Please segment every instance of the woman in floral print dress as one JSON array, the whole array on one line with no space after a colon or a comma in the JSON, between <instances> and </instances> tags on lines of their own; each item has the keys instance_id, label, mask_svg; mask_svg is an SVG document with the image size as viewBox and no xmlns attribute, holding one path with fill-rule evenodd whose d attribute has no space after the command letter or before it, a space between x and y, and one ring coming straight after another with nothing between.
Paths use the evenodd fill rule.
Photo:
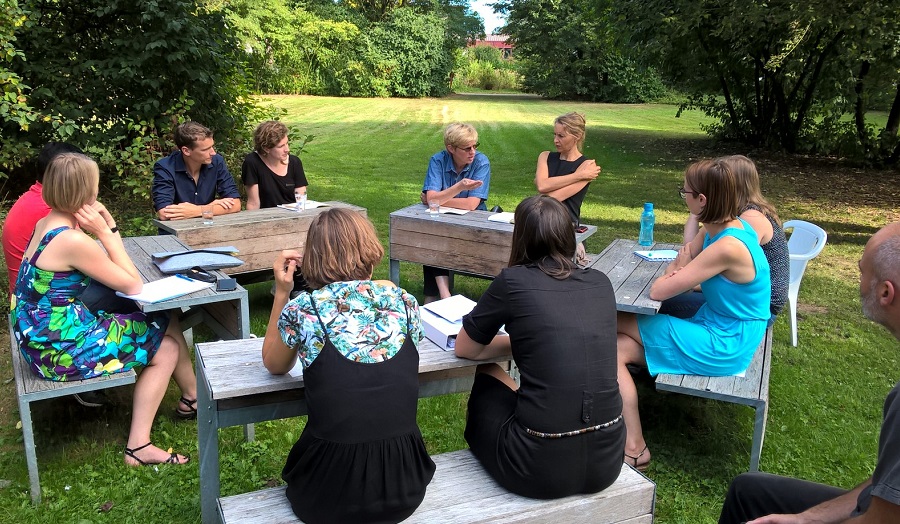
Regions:
<instances>
[{"instance_id":1,"label":"woman in floral print dress","mask_svg":"<svg viewBox=\"0 0 900 524\"><path fill-rule=\"evenodd\" d=\"M131 428L125 450L125 463L131 465L189 462L187 457L158 448L149 442L152 423L172 375L183 393L177 413L183 417L195 416L196 382L184 338L177 323L163 314L149 315L139 312L120 314L89 310L78 298L93 278L111 288L130 294L139 293L143 285L141 277L125 250L113 218L97 198L99 183L99 171L96 163L85 155L70 153L57 156L48 167L44 180L43 197L52 211L36 224L34 233L24 254L13 298L14 333L23 355L35 374L49 380L66 381L87 379L131 369L141 369L135 387ZM103 244L102 248L88 234L94 235Z\"/></svg>"},{"instance_id":2,"label":"woman in floral print dress","mask_svg":"<svg viewBox=\"0 0 900 524\"><path fill-rule=\"evenodd\" d=\"M286 374L299 359L302 365L309 418L301 436L288 455L282 475L287 484L286 494L296 515L306 523L342 523L399 522L415 512L436 469L425 448L416 420L418 389L418 344L423 337L416 299L389 281L372 281L372 272L384 253L370 221L355 212L334 207L317 216L309 227L305 256L296 251L284 251L275 261L276 292L263 347L263 363L272 374ZM301 266L311 290L288 301L293 285L293 273Z\"/></svg>"}]
</instances>

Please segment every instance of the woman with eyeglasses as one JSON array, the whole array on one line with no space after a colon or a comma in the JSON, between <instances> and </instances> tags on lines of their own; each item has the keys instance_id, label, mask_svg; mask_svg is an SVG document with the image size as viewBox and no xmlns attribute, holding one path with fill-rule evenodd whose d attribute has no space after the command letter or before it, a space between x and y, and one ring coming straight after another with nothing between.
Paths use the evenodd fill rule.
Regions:
<instances>
[{"instance_id":1,"label":"woman with eyeglasses","mask_svg":"<svg viewBox=\"0 0 900 524\"><path fill-rule=\"evenodd\" d=\"M702 285L706 301L691 318L683 319L663 314L652 315L618 314L618 381L623 401L623 412L627 429L625 461L639 469L645 469L650 462L650 454L642 433L637 393L628 365L646 366L652 376L662 373L725 376L745 371L765 333L769 318L770 276L769 264L759 245L757 234L748 222L738 217L742 203L738 196L738 180L728 162L718 159L697 162L686 169L682 191L688 209L706 226L701 250L683 266L673 261L666 273L651 284L650 297L656 300L665 300Z\"/></svg>"},{"instance_id":2,"label":"woman with eyeglasses","mask_svg":"<svg viewBox=\"0 0 900 524\"><path fill-rule=\"evenodd\" d=\"M451 123L444 131L445 149L433 155L430 160L421 194L422 204L436 203L440 206L466 210L486 210L490 179L490 163L486 155L478 151L478 134L472 125L462 123ZM450 297L449 280L449 271L424 265L424 303Z\"/></svg>"},{"instance_id":3,"label":"woman with eyeglasses","mask_svg":"<svg viewBox=\"0 0 900 524\"><path fill-rule=\"evenodd\" d=\"M586 158L581 152L586 134L586 122L584 116L574 111L557 117L554 121L554 142L557 152L544 151L539 155L536 168L535 183L539 193L555 198L564 204L574 224L579 224L581 207L591 181L597 178L601 170L595 160ZM581 264L586 263L584 245L579 242L576 253L576 261Z\"/></svg>"},{"instance_id":4,"label":"woman with eyeglasses","mask_svg":"<svg viewBox=\"0 0 900 524\"><path fill-rule=\"evenodd\" d=\"M737 189L741 219L749 223L758 236L759 242L769 264L771 285L769 326L773 323L787 301L790 259L786 236L774 206L765 199L761 192L759 175L754 161L742 155L733 155L719 158L731 167L737 181ZM671 271L688 263L702 248L706 231L695 214L690 214L684 229L684 245L677 260L667 269ZM705 301L702 291L698 290L684 293L663 302L660 313L686 318L693 316ZM681 195L684 199L688 194L681 188Z\"/></svg>"}]
</instances>

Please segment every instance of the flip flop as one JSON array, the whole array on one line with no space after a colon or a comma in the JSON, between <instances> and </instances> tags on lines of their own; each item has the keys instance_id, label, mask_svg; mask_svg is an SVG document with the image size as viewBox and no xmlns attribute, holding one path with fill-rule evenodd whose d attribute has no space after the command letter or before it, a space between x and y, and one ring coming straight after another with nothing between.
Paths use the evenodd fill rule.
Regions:
<instances>
[{"instance_id":1,"label":"flip flop","mask_svg":"<svg viewBox=\"0 0 900 524\"><path fill-rule=\"evenodd\" d=\"M638 459L642 457L648 449L648 445L645 445L641 452L636 456L632 456L625 453L624 456L628 459L632 460L634 464L629 464L637 470L641 472L646 471L649 466L649 461L638 466ZM627 459L625 462L628 463Z\"/></svg>"}]
</instances>

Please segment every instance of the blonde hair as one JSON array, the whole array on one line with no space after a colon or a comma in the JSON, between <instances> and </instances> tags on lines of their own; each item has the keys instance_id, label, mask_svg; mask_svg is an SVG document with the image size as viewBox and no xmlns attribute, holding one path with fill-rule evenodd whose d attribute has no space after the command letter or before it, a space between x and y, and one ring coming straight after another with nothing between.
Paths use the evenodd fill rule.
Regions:
<instances>
[{"instance_id":1,"label":"blonde hair","mask_svg":"<svg viewBox=\"0 0 900 524\"><path fill-rule=\"evenodd\" d=\"M374 268L380 261L384 253L372 223L357 212L339 208L330 208L317 216L310 225L302 265L302 272L311 289L318 289L330 283L355 280L366 280L371 278Z\"/></svg>"},{"instance_id":2,"label":"blonde hair","mask_svg":"<svg viewBox=\"0 0 900 524\"><path fill-rule=\"evenodd\" d=\"M575 112L571 112L560 116L554 120L554 125L558 124L563 126L566 132L576 137L576 143L579 150L582 148L586 135L586 120L582 114Z\"/></svg>"},{"instance_id":3,"label":"blonde hair","mask_svg":"<svg viewBox=\"0 0 900 524\"><path fill-rule=\"evenodd\" d=\"M444 142L446 146L460 147L461 144L470 142L474 143L478 141L478 134L474 127L468 124L462 123L453 123L448 125L444 133Z\"/></svg>"},{"instance_id":4,"label":"blonde hair","mask_svg":"<svg viewBox=\"0 0 900 524\"><path fill-rule=\"evenodd\" d=\"M288 135L288 127L283 123L278 121L270 120L258 125L254 132L253 137L255 151L261 155L266 153L271 149L278 145L278 143Z\"/></svg>"},{"instance_id":5,"label":"blonde hair","mask_svg":"<svg viewBox=\"0 0 900 524\"><path fill-rule=\"evenodd\" d=\"M745 155L731 155L720 158L730 166L735 176L737 184L739 208L742 213L751 204L758 206L764 214L773 219L780 225L781 221L774 206L763 197L760 186L760 178L755 163Z\"/></svg>"},{"instance_id":6,"label":"blonde hair","mask_svg":"<svg viewBox=\"0 0 900 524\"><path fill-rule=\"evenodd\" d=\"M77 153L65 153L57 156L51 161L44 176L42 192L42 197L49 207L63 212L72 213L96 199L99 182L99 168L95 161L85 155Z\"/></svg>"}]
</instances>

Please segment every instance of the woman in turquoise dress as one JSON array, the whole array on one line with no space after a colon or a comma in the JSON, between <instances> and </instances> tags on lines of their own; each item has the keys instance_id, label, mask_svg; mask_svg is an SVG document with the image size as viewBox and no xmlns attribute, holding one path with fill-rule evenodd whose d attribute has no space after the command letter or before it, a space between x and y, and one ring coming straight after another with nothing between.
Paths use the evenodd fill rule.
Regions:
<instances>
[{"instance_id":1,"label":"woman in turquoise dress","mask_svg":"<svg viewBox=\"0 0 900 524\"><path fill-rule=\"evenodd\" d=\"M132 369L141 369L135 385L131 428L125 450L125 462L129 465L189 462L187 457L151 445L150 433L154 417L166 391L170 377L174 377L183 394L175 413L183 418L195 416L196 382L185 340L176 321L163 314L150 315L139 312L120 314L89 310L79 298L93 278L115 290L130 294L140 293L143 285L141 277L125 250L114 219L98 200L99 171L96 163L85 155L71 153L56 156L44 176L43 197L52 211L36 224L34 233L24 254L13 298L14 333L23 355L35 374L48 380L67 381L87 379ZM103 248L87 234L95 235Z\"/></svg>"},{"instance_id":2,"label":"woman in turquoise dress","mask_svg":"<svg viewBox=\"0 0 900 524\"><path fill-rule=\"evenodd\" d=\"M687 168L680 192L692 214L696 214L706 229L702 250L683 266L677 259L651 287L650 298L664 300L702 286L706 302L692 318L681 319L666 315L639 315L618 313L618 380L623 402L623 413L627 429L625 461L640 469L645 469L650 460L650 454L642 433L637 394L628 365L646 366L652 376L663 373L727 376L745 371L765 333L769 317L770 275L768 262L759 245L756 233L748 223L738 217L740 205L735 176L727 162L720 159L697 162Z\"/></svg>"}]
</instances>

